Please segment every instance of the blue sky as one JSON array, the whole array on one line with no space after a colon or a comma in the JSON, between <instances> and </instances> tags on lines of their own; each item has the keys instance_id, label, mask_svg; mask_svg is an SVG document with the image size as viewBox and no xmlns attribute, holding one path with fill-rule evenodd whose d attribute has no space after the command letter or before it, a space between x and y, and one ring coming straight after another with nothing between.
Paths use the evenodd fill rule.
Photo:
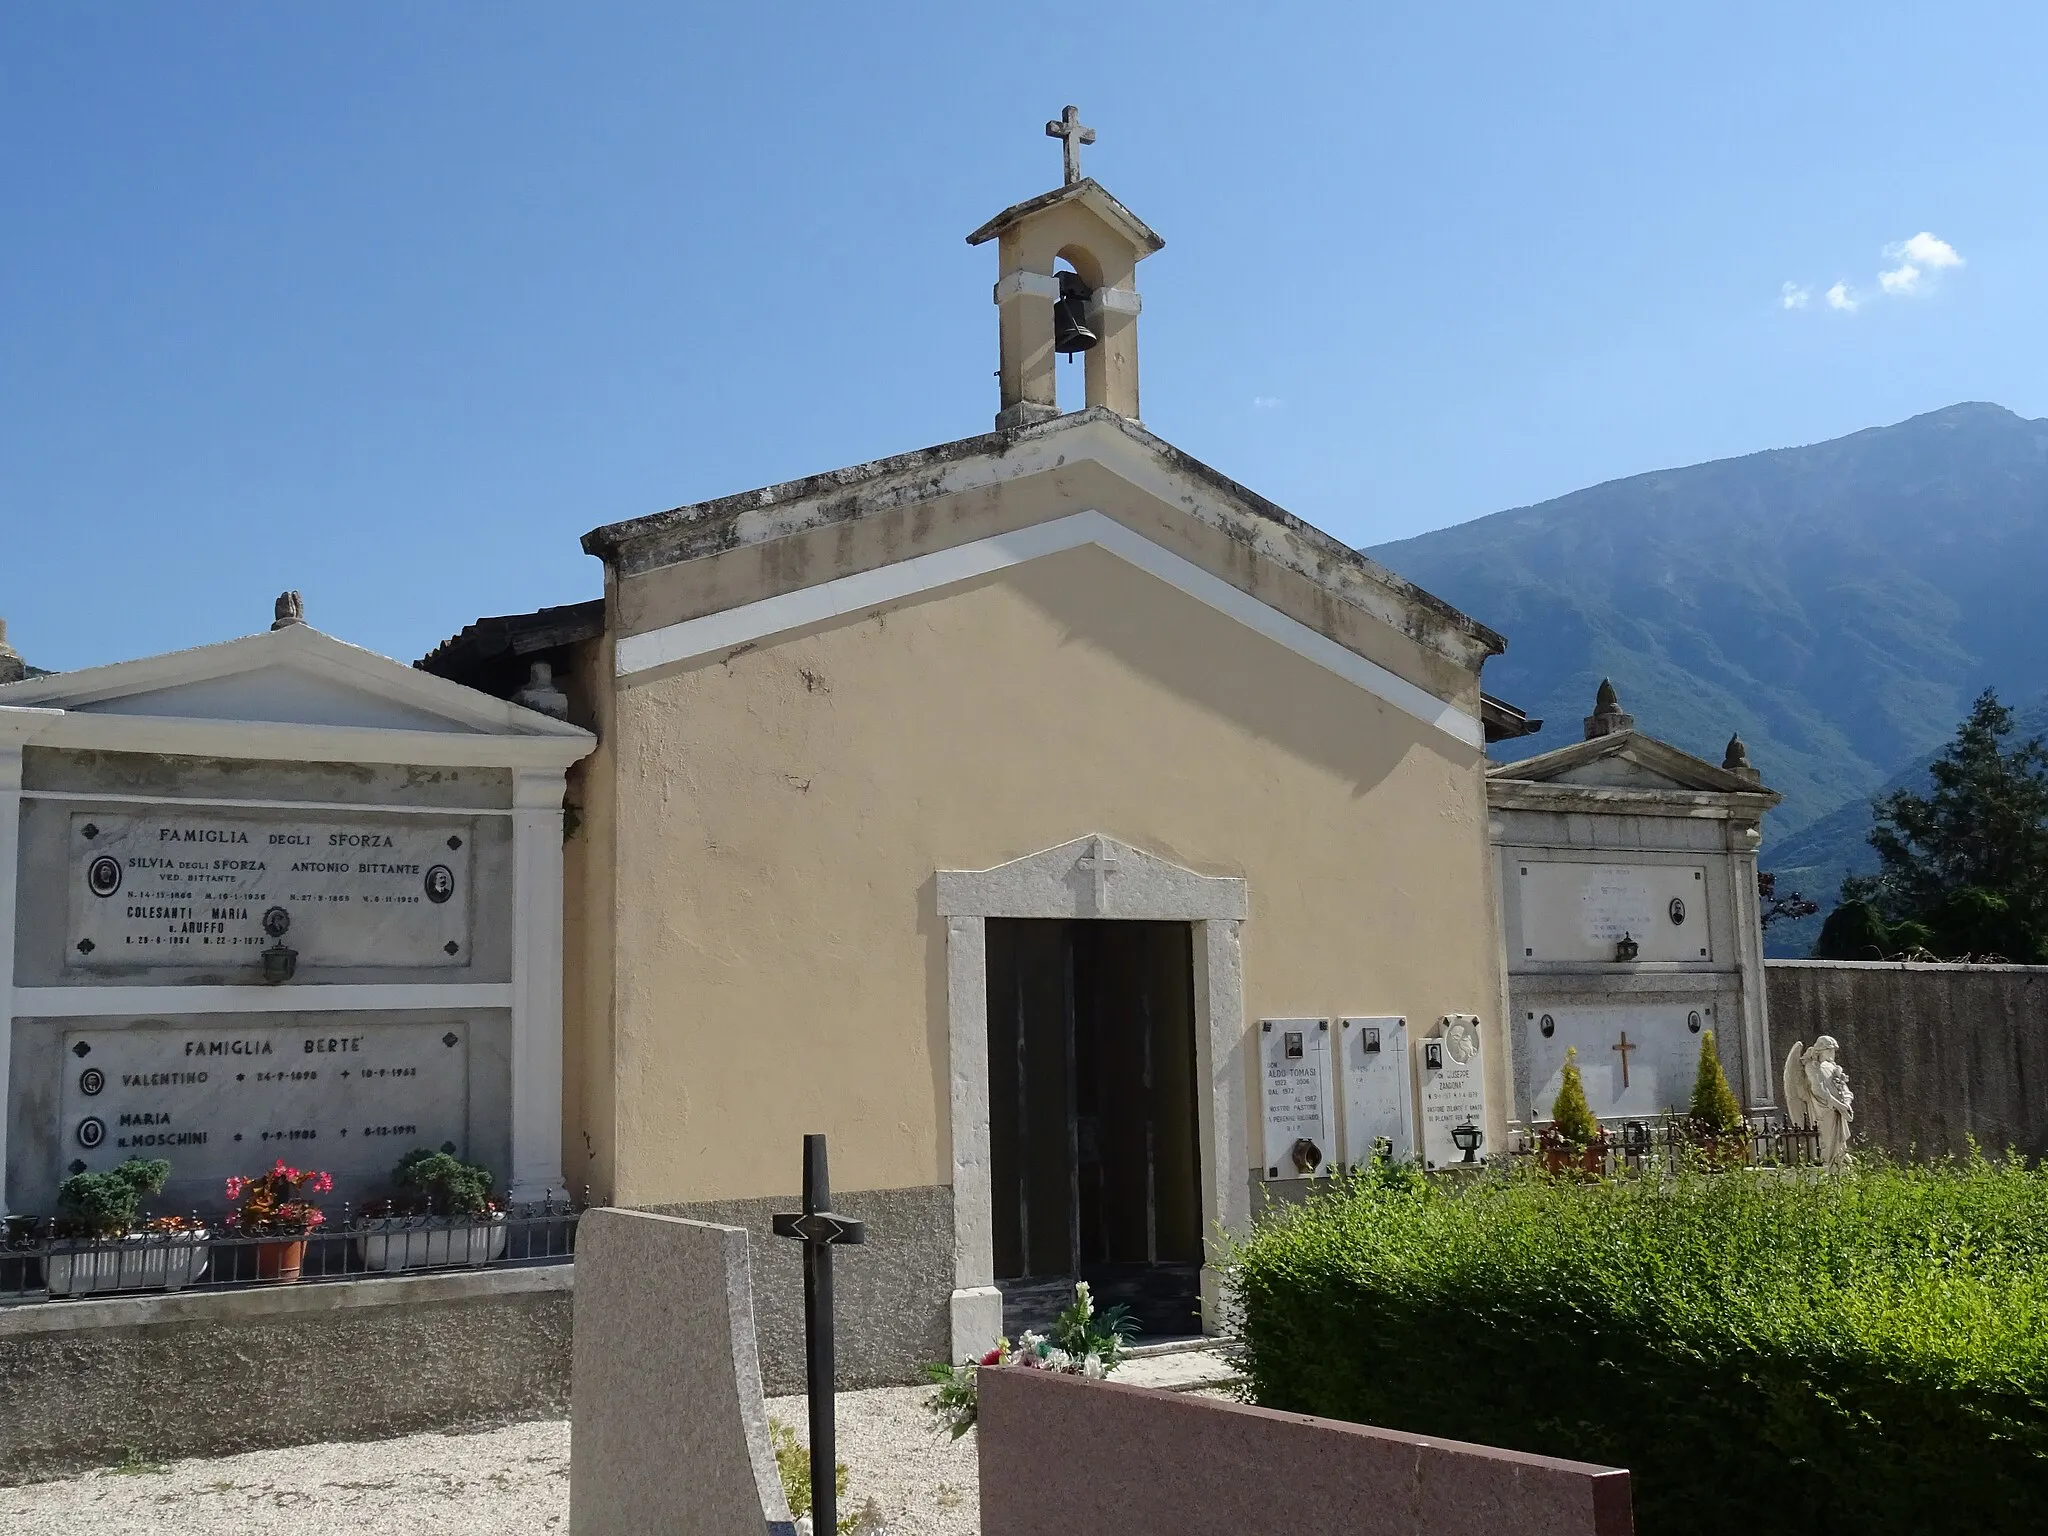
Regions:
<instances>
[{"instance_id":1,"label":"blue sky","mask_svg":"<svg viewBox=\"0 0 2048 1536\"><path fill-rule=\"evenodd\" d=\"M961 238L993 211L1057 183L1059 151L1041 125L1071 100L1101 135L1085 167L1168 239L1142 270L1145 419L1162 435L1352 543L1376 543L1651 468L1823 438L1972 398L2048 415L2047 123L2037 79L2048 15L2013 5L884 5L133 5L0 1L0 608L30 661L66 669L262 629L278 589L299 587L319 627L408 660L471 618L596 595L600 573L576 542L593 525L985 430L995 412L993 254Z\"/></svg>"}]
</instances>

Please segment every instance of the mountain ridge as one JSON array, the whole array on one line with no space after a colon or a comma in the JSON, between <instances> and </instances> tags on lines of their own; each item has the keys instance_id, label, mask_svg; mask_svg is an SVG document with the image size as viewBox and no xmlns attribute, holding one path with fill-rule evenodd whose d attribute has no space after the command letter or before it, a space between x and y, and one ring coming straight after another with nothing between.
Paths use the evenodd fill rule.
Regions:
<instances>
[{"instance_id":1,"label":"mountain ridge","mask_svg":"<svg viewBox=\"0 0 2048 1536\"><path fill-rule=\"evenodd\" d=\"M1574 740L1601 676L1611 676L1642 729L1716 762L1730 733L1741 732L1766 782L1786 795L1766 834L1781 839L1874 791L1948 738L1975 694L1989 684L2016 705L2048 693L2048 610L2033 598L2048 582L2048 420L2029 420L1990 402L1966 402L1833 439L1634 475L1364 551L1508 636L1509 650L1487 666L1486 689L1551 722L1539 736L1505 744L1499 756L1520 757Z\"/></svg>"}]
</instances>

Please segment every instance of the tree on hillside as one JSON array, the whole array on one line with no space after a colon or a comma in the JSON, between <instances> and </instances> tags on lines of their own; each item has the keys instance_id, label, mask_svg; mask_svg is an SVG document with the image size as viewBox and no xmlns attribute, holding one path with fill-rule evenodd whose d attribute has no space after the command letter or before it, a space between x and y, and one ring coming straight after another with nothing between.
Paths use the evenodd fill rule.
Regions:
<instances>
[{"instance_id":1,"label":"tree on hillside","mask_svg":"<svg viewBox=\"0 0 2048 1536\"><path fill-rule=\"evenodd\" d=\"M1847 878L1815 953L1828 958L1868 958L1864 953L1834 955L1844 943L1894 954L1922 949L1939 958L1998 956L2015 962L2048 963L2048 751L2039 737L2007 748L2014 715L1987 688L1931 769L1931 794L1900 790L1873 802L1875 825L1868 838L1881 863L1877 875Z\"/></svg>"}]
</instances>

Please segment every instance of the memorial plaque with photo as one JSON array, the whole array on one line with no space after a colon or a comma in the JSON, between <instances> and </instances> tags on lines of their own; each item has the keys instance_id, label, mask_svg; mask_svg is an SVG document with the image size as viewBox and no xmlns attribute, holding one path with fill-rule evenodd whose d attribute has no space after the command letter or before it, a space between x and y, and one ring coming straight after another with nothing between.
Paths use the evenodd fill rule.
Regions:
<instances>
[{"instance_id":1,"label":"memorial plaque with photo","mask_svg":"<svg viewBox=\"0 0 2048 1536\"><path fill-rule=\"evenodd\" d=\"M1414 1134L1405 1017L1358 1017L1341 1018L1337 1035L1342 1067L1338 1075L1343 1110L1344 1162L1353 1168L1368 1163L1381 1143L1390 1161L1412 1161L1418 1154Z\"/></svg>"},{"instance_id":2,"label":"memorial plaque with photo","mask_svg":"<svg viewBox=\"0 0 2048 1536\"><path fill-rule=\"evenodd\" d=\"M295 1165L379 1181L404 1154L417 1147L467 1149L469 1025L462 1021L334 1025L312 1018L298 1023L196 1028L155 1025L80 1028L66 1032L59 1100L64 1171L106 1170L130 1157L167 1159L179 1190L205 1186L216 1199L227 1175L260 1173L280 1157Z\"/></svg>"},{"instance_id":3,"label":"memorial plaque with photo","mask_svg":"<svg viewBox=\"0 0 2048 1536\"><path fill-rule=\"evenodd\" d=\"M1542 962L1614 962L1621 939L1634 943L1639 961L1695 962L1712 959L1703 866L1674 864L1600 865L1568 861L1532 859L1518 863L1521 959Z\"/></svg>"},{"instance_id":4,"label":"memorial plaque with photo","mask_svg":"<svg viewBox=\"0 0 2048 1536\"><path fill-rule=\"evenodd\" d=\"M1421 1042L1419 1054L1424 1166L1434 1169L1483 1161L1489 1150L1485 1144L1484 1073L1478 1017L1472 1015L1448 1015L1438 1033Z\"/></svg>"},{"instance_id":5,"label":"memorial plaque with photo","mask_svg":"<svg viewBox=\"0 0 2048 1536\"><path fill-rule=\"evenodd\" d=\"M264 949L281 943L296 951L298 966L460 967L469 964L472 824L464 820L405 818L343 822L268 817L79 814L70 821L71 889L66 964L91 971L150 966L259 967Z\"/></svg>"},{"instance_id":6,"label":"memorial plaque with photo","mask_svg":"<svg viewBox=\"0 0 2048 1536\"><path fill-rule=\"evenodd\" d=\"M1313 1019L1270 1019L1261 1021L1261 1077L1264 1136L1263 1177L1269 1180L1322 1177L1332 1173L1335 1147L1330 1070L1329 1020Z\"/></svg>"}]
</instances>

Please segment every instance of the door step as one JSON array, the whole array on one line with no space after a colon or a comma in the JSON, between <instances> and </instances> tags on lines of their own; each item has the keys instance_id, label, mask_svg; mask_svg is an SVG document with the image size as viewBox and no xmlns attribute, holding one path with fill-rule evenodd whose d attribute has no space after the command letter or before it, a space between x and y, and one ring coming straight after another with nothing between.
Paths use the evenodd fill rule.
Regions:
<instances>
[{"instance_id":1,"label":"door step","mask_svg":"<svg viewBox=\"0 0 2048 1536\"><path fill-rule=\"evenodd\" d=\"M1242 1378L1226 1354L1233 1341L1214 1337L1152 1342L1131 1348L1111 1378L1118 1383L1177 1392L1189 1392L1231 1385Z\"/></svg>"}]
</instances>

